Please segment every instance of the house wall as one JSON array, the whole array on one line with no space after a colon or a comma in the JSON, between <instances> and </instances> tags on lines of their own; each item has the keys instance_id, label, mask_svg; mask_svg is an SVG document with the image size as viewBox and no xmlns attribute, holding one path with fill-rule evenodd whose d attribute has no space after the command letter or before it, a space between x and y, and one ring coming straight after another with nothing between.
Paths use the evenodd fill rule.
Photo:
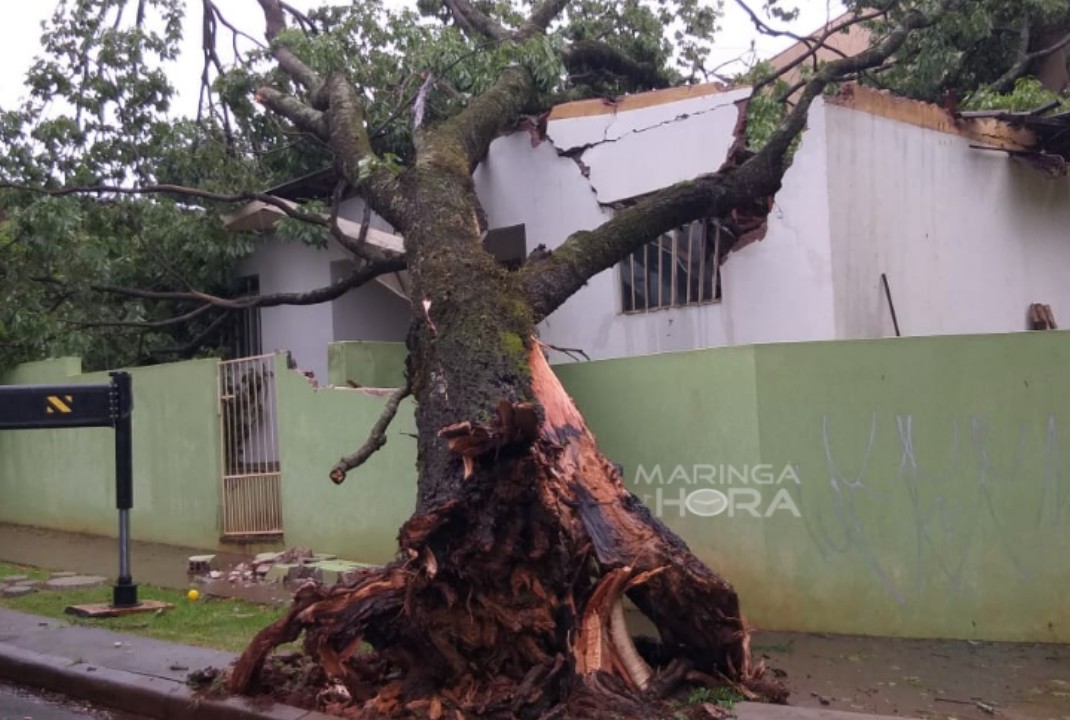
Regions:
<instances>
[{"instance_id":1,"label":"house wall","mask_svg":"<svg viewBox=\"0 0 1070 720\"><path fill-rule=\"evenodd\" d=\"M289 351L300 368L313 373L318 382L326 383L329 376L327 350L328 343L338 340L400 341L404 339L408 326L408 303L380 284L374 283L351 291L329 303L305 306L280 306L261 310L262 344L264 353ZM240 271L242 275L259 275L261 293L304 292L327 285L339 279L351 257L332 240L324 250L293 242L285 242L269 232L256 250L243 264ZM339 216L358 222L363 218L364 204L361 198L350 198L339 207ZM369 225L373 228L387 232L393 231L383 219L373 215Z\"/></svg>"},{"instance_id":2,"label":"house wall","mask_svg":"<svg viewBox=\"0 0 1070 720\"><path fill-rule=\"evenodd\" d=\"M582 349L594 360L745 343L833 338L834 326L828 236L828 204L825 186L811 179L823 176L826 158L823 107L816 107L796 161L787 175L765 239L732 254L722 270L723 300L719 303L624 315L621 311L619 270L615 267L598 274L541 325L542 337L554 345ZM745 98L748 90L717 94L703 86L674 102L609 112L602 107L565 111L560 120L551 116L545 141L533 146L530 135L519 133L497 139L473 177L491 228L524 224L529 250L541 244L553 250L574 232L593 229L612 216L605 204L633 197L719 169L727 154L738 117L737 102Z\"/></svg>"},{"instance_id":3,"label":"house wall","mask_svg":"<svg viewBox=\"0 0 1070 720\"><path fill-rule=\"evenodd\" d=\"M1070 312L1070 247L1065 232L1070 222L1070 179L1050 180L997 152L970 149L970 139L831 105L826 108L829 198L837 337L868 338L894 335L889 307L879 278L886 273L903 335L1026 331L1028 305L1037 301L1051 305L1057 320Z\"/></svg>"},{"instance_id":4,"label":"house wall","mask_svg":"<svg viewBox=\"0 0 1070 720\"><path fill-rule=\"evenodd\" d=\"M262 348L265 353L289 351L300 369L312 371L321 382L327 375L326 345L333 339L334 320L332 303L303 306L282 306L261 309L261 326ZM296 243L283 241L272 235L264 238L256 252L244 262L240 272L244 275L259 275L262 295L284 292L303 292L327 285L331 282L330 265L330 253Z\"/></svg>"},{"instance_id":5,"label":"house wall","mask_svg":"<svg viewBox=\"0 0 1070 720\"><path fill-rule=\"evenodd\" d=\"M356 340L378 342L404 342L410 324L411 304L380 283L371 282L348 292L331 303L332 323L332 341ZM349 260L336 260L331 263L331 282L340 281L348 275L352 266Z\"/></svg>"}]
</instances>

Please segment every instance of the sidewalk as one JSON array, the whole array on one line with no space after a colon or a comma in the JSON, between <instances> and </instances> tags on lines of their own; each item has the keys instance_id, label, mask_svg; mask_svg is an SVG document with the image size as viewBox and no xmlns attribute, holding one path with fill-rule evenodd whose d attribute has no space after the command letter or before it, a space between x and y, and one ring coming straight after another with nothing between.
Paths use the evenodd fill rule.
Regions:
<instances>
[{"instance_id":1,"label":"sidewalk","mask_svg":"<svg viewBox=\"0 0 1070 720\"><path fill-rule=\"evenodd\" d=\"M180 645L92 628L73 626L58 620L0 609L0 679L27 686L41 688L148 718L166 718L170 720L331 720L325 715L278 704L265 708L260 701L255 708L243 699L214 700L197 699L185 683L189 671L211 667L226 668L235 658L229 653Z\"/></svg>"},{"instance_id":2,"label":"sidewalk","mask_svg":"<svg viewBox=\"0 0 1070 720\"><path fill-rule=\"evenodd\" d=\"M51 570L67 570L113 578L118 570L118 541L113 538L16 525L0 522L0 560ZM139 584L148 583L163 587L179 589L187 586L187 560L190 555L215 554L220 565L228 566L247 560L251 555L247 551L227 552L174 546L131 540L131 565L134 581Z\"/></svg>"},{"instance_id":3,"label":"sidewalk","mask_svg":"<svg viewBox=\"0 0 1070 720\"><path fill-rule=\"evenodd\" d=\"M326 715L277 704L268 707L242 699L197 700L184 683L188 672L209 667L226 668L236 657L228 653L174 644L97 629L70 625L61 621L0 609L0 680L48 690L140 716L170 720L337 720ZM738 720L878 720L881 716L804 707L741 703L734 708Z\"/></svg>"}]
</instances>

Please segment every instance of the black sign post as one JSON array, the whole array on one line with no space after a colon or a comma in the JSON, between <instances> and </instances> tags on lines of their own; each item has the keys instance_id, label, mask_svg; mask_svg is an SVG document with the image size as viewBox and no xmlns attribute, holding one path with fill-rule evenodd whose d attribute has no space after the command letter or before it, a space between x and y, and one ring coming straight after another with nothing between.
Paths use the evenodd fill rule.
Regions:
<instances>
[{"instance_id":1,"label":"black sign post","mask_svg":"<svg viewBox=\"0 0 1070 720\"><path fill-rule=\"evenodd\" d=\"M132 456L132 425L131 420L133 405L132 382L130 373L112 371L110 384L84 385L36 385L0 386L0 430L15 429L55 429L97 427L111 427L115 430L116 504L119 514L119 577L113 589L113 608L127 608L139 605L136 585L132 582L129 547L129 512L133 505Z\"/></svg>"}]
</instances>

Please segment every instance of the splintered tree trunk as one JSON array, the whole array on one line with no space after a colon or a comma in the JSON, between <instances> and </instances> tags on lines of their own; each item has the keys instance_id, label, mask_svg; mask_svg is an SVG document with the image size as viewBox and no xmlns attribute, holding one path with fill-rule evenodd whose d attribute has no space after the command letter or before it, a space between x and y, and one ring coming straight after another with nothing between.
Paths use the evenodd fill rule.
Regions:
<instances>
[{"instance_id":1,"label":"splintered tree trunk","mask_svg":"<svg viewBox=\"0 0 1070 720\"><path fill-rule=\"evenodd\" d=\"M228 686L236 693L263 693L268 682L262 666L273 647L304 635L304 650L321 672L313 681L336 688L322 696L376 715L483 716L535 718L552 714L637 713L684 682L727 685L777 701L786 697L781 687L762 681L763 669L751 664L747 632L733 587L708 568L624 486L616 468L600 452L582 417L551 370L535 337L532 316L510 275L480 247L469 175L422 167L410 188L406 240L414 286L408 369L417 405L419 486L416 511L399 532L399 558L382 568L363 571L350 584L329 589L309 584L297 592L289 613L257 636L232 670ZM644 643L640 654L624 626L622 599L626 596L658 627L661 643Z\"/></svg>"}]
</instances>

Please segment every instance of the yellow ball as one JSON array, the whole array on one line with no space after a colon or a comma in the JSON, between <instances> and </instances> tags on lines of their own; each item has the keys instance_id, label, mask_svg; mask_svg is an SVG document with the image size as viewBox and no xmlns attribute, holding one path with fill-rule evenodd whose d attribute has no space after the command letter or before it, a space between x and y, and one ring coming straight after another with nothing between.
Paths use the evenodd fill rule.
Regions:
<instances>
[{"instance_id":1,"label":"yellow ball","mask_svg":"<svg viewBox=\"0 0 1070 720\"><path fill-rule=\"evenodd\" d=\"M197 601L200 596L198 590L194 589L190 589L187 594L187 598L191 601Z\"/></svg>"}]
</instances>

